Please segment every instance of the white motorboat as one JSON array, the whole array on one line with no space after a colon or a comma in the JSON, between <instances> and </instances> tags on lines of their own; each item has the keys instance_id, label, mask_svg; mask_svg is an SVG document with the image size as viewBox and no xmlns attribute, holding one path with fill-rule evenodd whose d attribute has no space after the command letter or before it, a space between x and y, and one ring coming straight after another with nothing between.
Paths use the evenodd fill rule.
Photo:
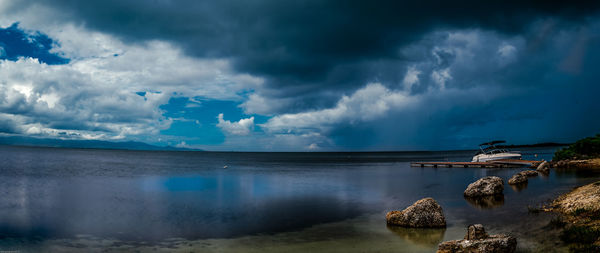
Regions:
<instances>
[{"instance_id":1,"label":"white motorboat","mask_svg":"<svg viewBox=\"0 0 600 253\"><path fill-rule=\"evenodd\" d=\"M522 157L520 153L499 148L494 145L501 143L505 143L505 141L492 141L485 143L479 145L480 151L473 157L472 162L484 162L496 160L509 159L516 159L520 160Z\"/></svg>"}]
</instances>

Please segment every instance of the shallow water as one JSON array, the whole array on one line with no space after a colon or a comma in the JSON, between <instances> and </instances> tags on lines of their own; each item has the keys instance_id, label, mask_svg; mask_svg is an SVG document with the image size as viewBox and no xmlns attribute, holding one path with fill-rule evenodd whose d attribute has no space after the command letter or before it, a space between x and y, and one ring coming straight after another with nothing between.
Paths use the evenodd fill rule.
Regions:
<instances>
[{"instance_id":1,"label":"shallow water","mask_svg":"<svg viewBox=\"0 0 600 253\"><path fill-rule=\"evenodd\" d=\"M121 251L142 250L216 252L303 252L309 251L332 252L434 252L440 241L462 238L467 224L482 223L491 233L509 233L519 237L519 250L526 251L549 247L555 250L556 235L544 227L552 217L548 214L529 214L527 206L534 207L576 186L598 180L600 175L593 173L552 172L547 176L531 177L526 188L516 189L506 185L504 198L474 201L464 199L462 193L468 184L483 176L495 175L507 179L519 169L443 168L413 168L408 162L418 160L439 160L462 161L469 160L473 151L435 152L335 153L242 153L127 151L36 148L0 146L0 250L43 251ZM434 197L443 208L449 226L444 230L387 228L384 218L386 211L401 209L424 197ZM553 149L525 149L524 158L550 159Z\"/></svg>"}]
</instances>

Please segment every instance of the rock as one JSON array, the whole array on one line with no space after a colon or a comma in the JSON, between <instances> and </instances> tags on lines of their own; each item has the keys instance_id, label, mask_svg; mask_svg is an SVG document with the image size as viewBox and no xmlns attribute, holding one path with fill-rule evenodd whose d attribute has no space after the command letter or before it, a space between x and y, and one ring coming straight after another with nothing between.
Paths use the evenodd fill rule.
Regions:
<instances>
[{"instance_id":1,"label":"rock","mask_svg":"<svg viewBox=\"0 0 600 253\"><path fill-rule=\"evenodd\" d=\"M506 235L492 235L485 239L477 240L459 240L449 241L441 243L438 247L437 253L510 253L515 252L516 248L517 242L516 238Z\"/></svg>"},{"instance_id":2,"label":"rock","mask_svg":"<svg viewBox=\"0 0 600 253\"><path fill-rule=\"evenodd\" d=\"M545 167L547 168L541 170L537 170L538 172L544 174L545 175L549 174L549 168Z\"/></svg>"},{"instance_id":3,"label":"rock","mask_svg":"<svg viewBox=\"0 0 600 253\"><path fill-rule=\"evenodd\" d=\"M524 170L526 171L521 171L515 174L508 180L508 184L513 185L527 183L528 181L527 177L535 176L539 175L537 171L529 170Z\"/></svg>"},{"instance_id":4,"label":"rock","mask_svg":"<svg viewBox=\"0 0 600 253\"><path fill-rule=\"evenodd\" d=\"M469 225L467 229L467 233L464 238L466 240L477 240L484 239L488 237L488 234L486 233L484 228L482 224L475 224L473 225Z\"/></svg>"},{"instance_id":5,"label":"rock","mask_svg":"<svg viewBox=\"0 0 600 253\"><path fill-rule=\"evenodd\" d=\"M523 171L519 172L519 173L528 177L531 177L538 176L538 172L534 170L527 170Z\"/></svg>"},{"instance_id":6,"label":"rock","mask_svg":"<svg viewBox=\"0 0 600 253\"><path fill-rule=\"evenodd\" d=\"M504 184L502 179L498 177L494 176L485 177L480 179L473 183L469 184L467 188L464 192L464 196L469 197L478 197L492 195L496 195L503 194Z\"/></svg>"},{"instance_id":7,"label":"rock","mask_svg":"<svg viewBox=\"0 0 600 253\"><path fill-rule=\"evenodd\" d=\"M539 166L538 164L538 166L536 170L536 171L544 173L548 173L549 171L549 165L547 161L542 162Z\"/></svg>"},{"instance_id":8,"label":"rock","mask_svg":"<svg viewBox=\"0 0 600 253\"><path fill-rule=\"evenodd\" d=\"M600 158L591 158L593 159L575 160L563 160L556 162L554 162L554 166L555 168L568 169L590 169L595 170L600 169Z\"/></svg>"},{"instance_id":9,"label":"rock","mask_svg":"<svg viewBox=\"0 0 600 253\"><path fill-rule=\"evenodd\" d=\"M513 185L525 183L529 182L528 181L527 176L521 173L516 173L508 180L508 184Z\"/></svg>"},{"instance_id":10,"label":"rock","mask_svg":"<svg viewBox=\"0 0 600 253\"><path fill-rule=\"evenodd\" d=\"M559 168L566 167L567 163L567 161L563 160L556 162L552 162L555 164L553 164L554 166L552 167Z\"/></svg>"},{"instance_id":11,"label":"rock","mask_svg":"<svg viewBox=\"0 0 600 253\"><path fill-rule=\"evenodd\" d=\"M446 223L441 206L432 198L425 198L416 202L402 211L392 211L387 213L386 216L387 224L405 227L422 228L437 228L446 227Z\"/></svg>"},{"instance_id":12,"label":"rock","mask_svg":"<svg viewBox=\"0 0 600 253\"><path fill-rule=\"evenodd\" d=\"M562 195L553 201L552 205L552 209L559 212L564 214L571 215L577 211L575 210L584 210L593 212L600 213L600 181L579 187L574 189L570 192Z\"/></svg>"},{"instance_id":13,"label":"rock","mask_svg":"<svg viewBox=\"0 0 600 253\"><path fill-rule=\"evenodd\" d=\"M463 240L456 240L444 242L438 245L437 253L510 253L515 252L517 243L516 238L506 235L501 234L488 236L481 224L476 224L468 226L468 231Z\"/></svg>"}]
</instances>

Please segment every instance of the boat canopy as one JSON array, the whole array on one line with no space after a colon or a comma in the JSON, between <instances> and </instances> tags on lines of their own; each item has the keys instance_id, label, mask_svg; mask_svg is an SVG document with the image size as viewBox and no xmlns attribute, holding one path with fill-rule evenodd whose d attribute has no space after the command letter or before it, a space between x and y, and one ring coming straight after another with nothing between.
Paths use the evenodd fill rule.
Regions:
<instances>
[{"instance_id":1,"label":"boat canopy","mask_svg":"<svg viewBox=\"0 0 600 253\"><path fill-rule=\"evenodd\" d=\"M501 143L506 143L506 141L502 140L496 140L494 141L488 142L480 144L479 146L483 146L486 145L490 146Z\"/></svg>"}]
</instances>

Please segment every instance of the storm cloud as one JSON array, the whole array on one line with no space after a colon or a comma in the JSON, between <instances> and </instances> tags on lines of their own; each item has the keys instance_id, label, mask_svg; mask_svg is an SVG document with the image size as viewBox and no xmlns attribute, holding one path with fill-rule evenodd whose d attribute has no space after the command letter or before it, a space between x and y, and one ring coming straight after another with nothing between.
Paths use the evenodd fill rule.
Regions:
<instances>
[{"instance_id":1,"label":"storm cloud","mask_svg":"<svg viewBox=\"0 0 600 253\"><path fill-rule=\"evenodd\" d=\"M294 146L285 145L291 150L323 148L328 149L431 149L438 142L462 142L468 145L493 137L515 139L519 142L564 141L595 133L600 125L599 114L592 95L600 90L594 83L598 76L594 69L600 62L599 2L595 1L314 1L144 1L131 0L87 1L63 0L2 2L3 12L26 28L42 30L62 43L53 50L70 59L91 59L99 54L96 47L79 43L76 51L70 52L70 42L84 40L77 32L104 34L128 48L148 48L149 43L165 43L190 61L208 61L223 64L211 69L226 70L229 82L216 82L218 77L193 81L189 71L179 72L186 78L170 81L174 74L165 72L143 80L151 86L138 82L128 91L163 91L163 104L176 92L181 96L233 100L246 115L236 119L215 121L224 132L233 133L230 128L255 114L269 117L261 123L257 117L256 128L240 127L243 134L229 134L224 149L260 149L277 146L278 141L298 144ZM160 73L160 68L152 68L150 62L158 58L147 58L148 68L134 69L126 73L147 70ZM164 117L155 105L151 121ZM219 91L215 83L233 85ZM212 83L211 93L204 90L204 83ZM110 71L117 71L125 65L111 65ZM74 27L71 33L64 32L61 27ZM198 65L198 71L211 67ZM182 67L190 64L171 64ZM536 137L526 133L537 132Z\"/></svg>"},{"instance_id":2,"label":"storm cloud","mask_svg":"<svg viewBox=\"0 0 600 253\"><path fill-rule=\"evenodd\" d=\"M339 98L332 93L339 89L355 90L370 82L396 83L402 78L394 67L410 59L410 55L400 52L402 47L421 38L426 33L438 29L478 28L509 34L526 33L531 23L546 18L556 18L561 25L584 22L592 15L596 14L600 4L596 1L478 1L304 1L156 1L122 0L96 1L50 0L46 1L20 1L9 9L14 10L43 6L50 9L49 13L54 19L83 25L88 28L116 35L126 41L134 43L157 39L169 41L182 47L187 53L197 57L222 57L231 58L237 71L267 78L266 89L258 93L263 97L279 99L293 97L301 99L286 102L272 108L271 113L329 107Z\"/></svg>"}]
</instances>

